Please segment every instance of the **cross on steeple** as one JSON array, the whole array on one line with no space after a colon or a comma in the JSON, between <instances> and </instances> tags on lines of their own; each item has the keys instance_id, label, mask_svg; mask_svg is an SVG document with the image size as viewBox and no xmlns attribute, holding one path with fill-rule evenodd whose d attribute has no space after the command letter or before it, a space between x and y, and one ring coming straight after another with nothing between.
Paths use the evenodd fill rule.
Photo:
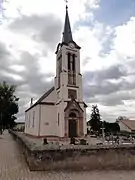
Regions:
<instances>
[{"instance_id":1,"label":"cross on steeple","mask_svg":"<svg viewBox=\"0 0 135 180\"><path fill-rule=\"evenodd\" d=\"M65 0L66 5L66 9L68 9L68 0Z\"/></svg>"}]
</instances>

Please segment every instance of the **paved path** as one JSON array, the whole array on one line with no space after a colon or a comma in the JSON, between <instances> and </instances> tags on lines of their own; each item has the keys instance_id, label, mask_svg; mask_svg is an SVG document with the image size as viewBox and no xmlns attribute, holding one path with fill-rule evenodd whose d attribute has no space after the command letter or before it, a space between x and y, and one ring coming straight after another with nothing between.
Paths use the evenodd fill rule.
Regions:
<instances>
[{"instance_id":1,"label":"paved path","mask_svg":"<svg viewBox=\"0 0 135 180\"><path fill-rule=\"evenodd\" d=\"M0 180L84 180L82 179L89 180L135 180L135 171L117 171L101 172L97 171L87 172L73 172L69 173L61 172L30 172L24 160L23 156L20 152L16 143L12 138L6 131L4 135L3 134L2 140L0 137Z\"/></svg>"}]
</instances>

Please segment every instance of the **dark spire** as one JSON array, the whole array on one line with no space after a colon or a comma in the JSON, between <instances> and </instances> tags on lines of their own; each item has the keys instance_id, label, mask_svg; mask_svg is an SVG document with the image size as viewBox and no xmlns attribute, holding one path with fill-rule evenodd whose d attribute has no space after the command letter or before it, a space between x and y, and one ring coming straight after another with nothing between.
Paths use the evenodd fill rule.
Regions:
<instances>
[{"instance_id":1,"label":"dark spire","mask_svg":"<svg viewBox=\"0 0 135 180\"><path fill-rule=\"evenodd\" d=\"M68 7L66 4L66 11L65 22L63 36L62 42L65 43L70 43L68 42L73 41L71 29L69 18L68 11Z\"/></svg>"}]
</instances>

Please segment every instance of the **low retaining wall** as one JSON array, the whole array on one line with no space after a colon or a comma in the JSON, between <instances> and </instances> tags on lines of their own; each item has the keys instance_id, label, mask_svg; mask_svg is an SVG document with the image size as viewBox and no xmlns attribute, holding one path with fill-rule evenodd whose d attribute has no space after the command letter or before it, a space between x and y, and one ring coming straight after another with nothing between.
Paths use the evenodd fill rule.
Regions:
<instances>
[{"instance_id":1,"label":"low retaining wall","mask_svg":"<svg viewBox=\"0 0 135 180\"><path fill-rule=\"evenodd\" d=\"M84 170L106 170L104 169L113 170L118 170L135 169L135 145L122 146L116 147L109 147L105 146L99 147L92 147L87 145L85 146L69 145L71 146L58 146L54 148L47 148L48 144L44 149L34 148L31 144L27 142L25 138L19 136L19 133L11 131L9 131L17 142L19 142L19 143L24 154L26 160L28 164L30 170Z\"/></svg>"}]
</instances>

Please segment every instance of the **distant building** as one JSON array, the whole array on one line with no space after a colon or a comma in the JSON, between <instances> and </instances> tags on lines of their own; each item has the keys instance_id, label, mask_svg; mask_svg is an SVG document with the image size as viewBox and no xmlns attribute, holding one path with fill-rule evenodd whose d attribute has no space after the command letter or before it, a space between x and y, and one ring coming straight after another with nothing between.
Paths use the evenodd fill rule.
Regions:
<instances>
[{"instance_id":1,"label":"distant building","mask_svg":"<svg viewBox=\"0 0 135 180\"><path fill-rule=\"evenodd\" d=\"M56 77L54 78L55 84L49 91L47 91L34 105L31 100L31 105L25 112L25 133L29 135L40 137L58 137L62 138L69 137L81 137L87 134L86 115L86 109L87 105L85 104L83 100L82 77L80 70L80 48L73 40L68 13L68 9L66 6L66 13L64 30L62 42L58 44L56 51Z\"/></svg>"},{"instance_id":2,"label":"distant building","mask_svg":"<svg viewBox=\"0 0 135 180\"><path fill-rule=\"evenodd\" d=\"M124 120L119 120L118 125L119 123L120 128L120 132L126 132L131 133L135 133L135 120L128 120L122 119Z\"/></svg>"},{"instance_id":3,"label":"distant building","mask_svg":"<svg viewBox=\"0 0 135 180\"><path fill-rule=\"evenodd\" d=\"M19 129L17 130L23 130L25 127L25 122L16 122L16 124L14 128L15 130Z\"/></svg>"}]
</instances>

